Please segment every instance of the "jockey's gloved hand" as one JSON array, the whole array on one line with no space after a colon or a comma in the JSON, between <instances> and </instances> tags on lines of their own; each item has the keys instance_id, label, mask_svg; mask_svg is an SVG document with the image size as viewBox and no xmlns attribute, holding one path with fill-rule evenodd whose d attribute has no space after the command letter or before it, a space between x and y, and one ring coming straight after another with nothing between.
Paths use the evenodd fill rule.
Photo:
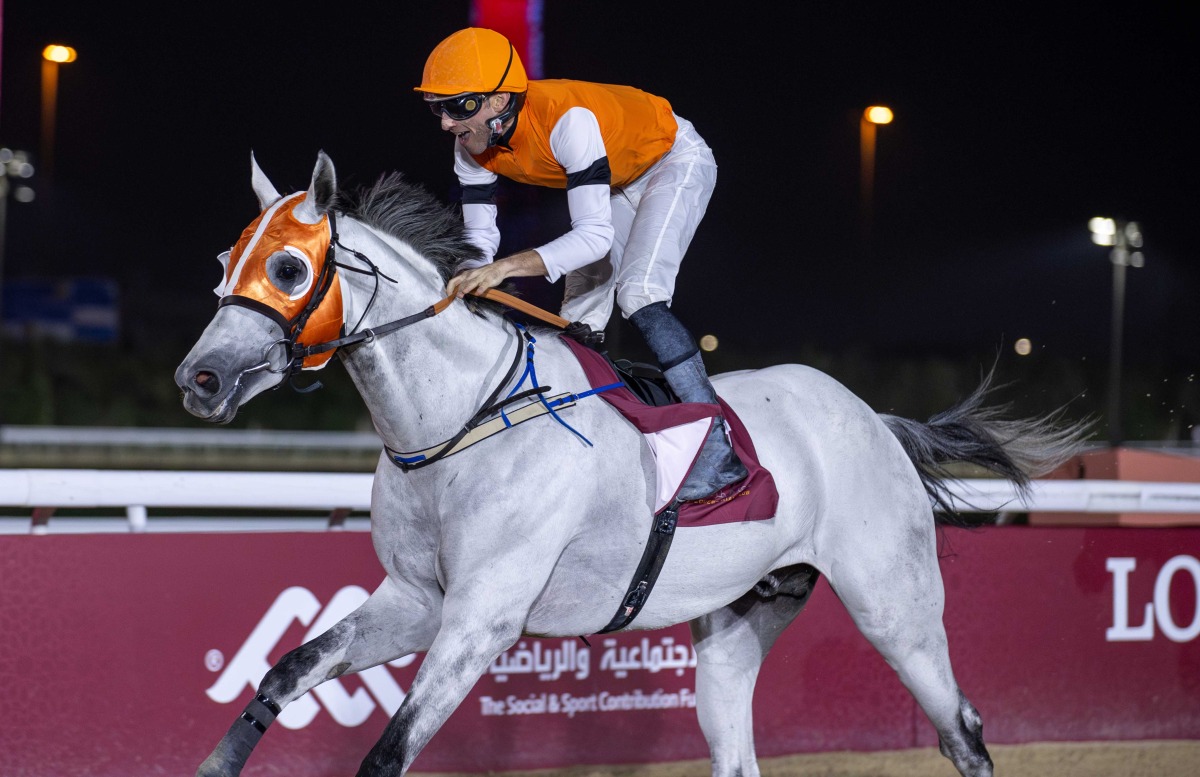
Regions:
<instances>
[{"instance_id":1,"label":"jockey's gloved hand","mask_svg":"<svg viewBox=\"0 0 1200 777\"><path fill-rule=\"evenodd\" d=\"M567 336L586 346L590 347L594 349L598 349L602 346L604 339L604 331L595 331L588 325L582 322L571 322L564 331Z\"/></svg>"}]
</instances>

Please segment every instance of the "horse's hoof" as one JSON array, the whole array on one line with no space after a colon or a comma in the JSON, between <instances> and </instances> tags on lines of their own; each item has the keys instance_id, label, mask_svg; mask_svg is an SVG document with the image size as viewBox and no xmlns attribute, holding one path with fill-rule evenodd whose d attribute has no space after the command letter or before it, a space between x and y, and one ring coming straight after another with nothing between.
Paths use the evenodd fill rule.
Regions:
<instances>
[{"instance_id":1,"label":"horse's hoof","mask_svg":"<svg viewBox=\"0 0 1200 777\"><path fill-rule=\"evenodd\" d=\"M754 590L757 595L763 598L770 598L774 596L778 593L781 583L779 579L774 574L768 573L755 585Z\"/></svg>"}]
</instances>

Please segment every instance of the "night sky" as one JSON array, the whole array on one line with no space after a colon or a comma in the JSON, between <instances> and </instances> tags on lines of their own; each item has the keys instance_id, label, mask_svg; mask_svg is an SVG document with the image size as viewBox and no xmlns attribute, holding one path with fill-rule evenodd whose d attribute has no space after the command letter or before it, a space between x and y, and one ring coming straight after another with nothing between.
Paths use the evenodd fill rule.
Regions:
<instances>
[{"instance_id":1,"label":"night sky","mask_svg":"<svg viewBox=\"0 0 1200 777\"><path fill-rule=\"evenodd\" d=\"M1200 329L1196 233L1197 35L1178 5L1089 5L1074 14L1009 4L945 4L942 11L913 11L902 4L603 2L545 1L543 75L629 84L663 95L710 142L720 167L717 190L679 278L674 309L697 334L716 333L729 348L764 351L864 348L903 354L986 355L1028 336L1038 353L1068 358L1107 354L1112 275L1105 250L1091 245L1085 223L1098 213L1140 221L1146 235L1146 267L1129 271L1127 360L1159 363L1193 363ZM248 183L250 150L281 191L306 187L319 148L332 155L342 186L357 187L395 169L447 201L452 197L451 141L411 90L433 45L469 22L467 0L312 5L292 3L113 3L4 0L0 144L37 152L40 51L50 41L77 47L80 59L61 68L53 196L10 206L5 278L108 275L121 283L124 343L133 348L165 334L188 346L215 310L216 254L230 246L257 211ZM891 105L897 121L879 131L873 247L861 249L858 226L858 117L866 104ZM526 191L508 195L526 205L501 208L513 234L538 243L568 228L564 196ZM559 292L538 280L522 286L536 300L555 307Z\"/></svg>"}]
</instances>

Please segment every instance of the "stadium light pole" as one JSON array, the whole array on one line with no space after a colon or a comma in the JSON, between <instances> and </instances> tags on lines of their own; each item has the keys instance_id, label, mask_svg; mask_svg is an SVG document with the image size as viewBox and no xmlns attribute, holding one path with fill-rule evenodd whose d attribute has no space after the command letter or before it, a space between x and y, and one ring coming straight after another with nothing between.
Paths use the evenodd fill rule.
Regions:
<instances>
[{"instance_id":1,"label":"stadium light pole","mask_svg":"<svg viewBox=\"0 0 1200 777\"><path fill-rule=\"evenodd\" d=\"M869 249L872 231L876 146L876 126L892 123L894 116L893 112L885 106L870 106L864 110L860 120L860 193L862 242L864 249Z\"/></svg>"},{"instance_id":2,"label":"stadium light pole","mask_svg":"<svg viewBox=\"0 0 1200 777\"><path fill-rule=\"evenodd\" d=\"M1122 418L1121 388L1126 267L1144 267L1144 254L1139 250L1143 244L1143 236L1138 222L1127 222L1105 217L1094 217L1087 222L1095 245L1112 247L1109 256L1113 268L1108 407L1110 444L1115 447L1124 442Z\"/></svg>"},{"instance_id":3,"label":"stadium light pole","mask_svg":"<svg viewBox=\"0 0 1200 777\"><path fill-rule=\"evenodd\" d=\"M58 71L60 64L74 62L78 53L72 48L67 46L52 44L43 49L42 73L41 138L41 158L39 163L46 196L52 185L54 167L53 161L58 83Z\"/></svg>"},{"instance_id":4,"label":"stadium light pole","mask_svg":"<svg viewBox=\"0 0 1200 777\"><path fill-rule=\"evenodd\" d=\"M7 235L7 210L10 193L20 202L30 202L33 198L33 190L26 185L18 183L14 188L9 179L29 179L34 173L34 167L28 160L28 156L25 151L15 150L5 147L0 147L0 295L3 289L4 265ZM0 297L0 327L3 323L2 295Z\"/></svg>"}]
</instances>

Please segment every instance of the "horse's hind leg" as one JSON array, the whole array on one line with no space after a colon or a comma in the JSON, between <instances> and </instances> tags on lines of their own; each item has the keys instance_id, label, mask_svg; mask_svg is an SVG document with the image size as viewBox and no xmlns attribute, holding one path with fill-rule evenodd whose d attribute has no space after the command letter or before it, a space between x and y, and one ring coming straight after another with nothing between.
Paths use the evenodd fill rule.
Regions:
<instances>
[{"instance_id":1,"label":"horse's hind leg","mask_svg":"<svg viewBox=\"0 0 1200 777\"><path fill-rule=\"evenodd\" d=\"M946 634L942 620L944 592L936 554L933 521L926 508L913 519L925 526L911 526L907 533L891 537L876 536L873 542L860 542L842 556L854 562L839 564L829 571L828 580L860 630L890 664L936 728L942 753L967 777L992 777L993 765L982 738L982 719L957 686L950 663Z\"/></svg>"},{"instance_id":2,"label":"horse's hind leg","mask_svg":"<svg viewBox=\"0 0 1200 777\"><path fill-rule=\"evenodd\" d=\"M362 671L410 653L427 649L436 631L439 602L431 600L415 589L404 590L389 578L357 609L320 636L287 653L264 677L255 696L197 771L197 777L234 777L239 774L266 729L287 705L320 684L344 674Z\"/></svg>"},{"instance_id":3,"label":"horse's hind leg","mask_svg":"<svg viewBox=\"0 0 1200 777\"><path fill-rule=\"evenodd\" d=\"M691 622L692 637L697 653L697 711L702 730L710 747L713 777L755 777L759 774L753 741L752 698L759 667L779 634L802 610L819 576L815 569L805 564L775 571L757 587L729 605Z\"/></svg>"}]
</instances>

